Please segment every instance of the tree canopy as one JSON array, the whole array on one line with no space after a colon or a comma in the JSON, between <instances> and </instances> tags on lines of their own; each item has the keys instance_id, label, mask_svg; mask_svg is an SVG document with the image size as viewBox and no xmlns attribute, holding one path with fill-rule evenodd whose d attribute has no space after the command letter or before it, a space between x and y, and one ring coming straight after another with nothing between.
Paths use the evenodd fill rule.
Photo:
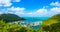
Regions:
<instances>
[{"instance_id":1,"label":"tree canopy","mask_svg":"<svg viewBox=\"0 0 60 32\"><path fill-rule=\"evenodd\" d=\"M18 24L10 24L6 23L2 20L0 20L0 32L39 32L41 31L37 30L24 26L22 26Z\"/></svg>"},{"instance_id":2,"label":"tree canopy","mask_svg":"<svg viewBox=\"0 0 60 32\"><path fill-rule=\"evenodd\" d=\"M2 20L2 19L6 22L18 21L25 20L25 19L18 16L14 14L0 14L0 20Z\"/></svg>"},{"instance_id":3,"label":"tree canopy","mask_svg":"<svg viewBox=\"0 0 60 32\"><path fill-rule=\"evenodd\" d=\"M55 15L50 18L49 19L42 22L42 30L52 32L60 32L60 14L56 14L58 15Z\"/></svg>"}]
</instances>

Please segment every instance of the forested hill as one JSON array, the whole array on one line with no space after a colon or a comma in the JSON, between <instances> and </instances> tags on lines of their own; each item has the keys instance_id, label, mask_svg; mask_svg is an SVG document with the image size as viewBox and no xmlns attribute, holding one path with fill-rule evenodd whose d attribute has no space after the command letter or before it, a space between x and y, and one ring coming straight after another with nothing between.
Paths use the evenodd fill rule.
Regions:
<instances>
[{"instance_id":1,"label":"forested hill","mask_svg":"<svg viewBox=\"0 0 60 32\"><path fill-rule=\"evenodd\" d=\"M49 18L48 20L45 20L41 23L44 25L49 25L55 23L60 22L60 14L56 14L58 15L55 15Z\"/></svg>"},{"instance_id":2,"label":"forested hill","mask_svg":"<svg viewBox=\"0 0 60 32\"><path fill-rule=\"evenodd\" d=\"M50 18L49 19L49 20L52 19L60 21L60 14L56 14L58 15L55 15Z\"/></svg>"},{"instance_id":3,"label":"forested hill","mask_svg":"<svg viewBox=\"0 0 60 32\"><path fill-rule=\"evenodd\" d=\"M4 20L6 22L18 21L25 20L25 19L18 16L14 14L0 14L0 20Z\"/></svg>"},{"instance_id":4,"label":"forested hill","mask_svg":"<svg viewBox=\"0 0 60 32\"><path fill-rule=\"evenodd\" d=\"M55 15L50 18L49 19L42 22L42 30L52 32L60 32L60 14L56 14L58 15Z\"/></svg>"}]
</instances>

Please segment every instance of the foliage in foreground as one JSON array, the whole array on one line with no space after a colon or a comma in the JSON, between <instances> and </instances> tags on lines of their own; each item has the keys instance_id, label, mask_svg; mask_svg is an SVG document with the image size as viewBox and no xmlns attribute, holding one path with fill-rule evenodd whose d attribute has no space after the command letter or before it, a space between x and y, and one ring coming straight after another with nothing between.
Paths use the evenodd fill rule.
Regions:
<instances>
[{"instance_id":1,"label":"foliage in foreground","mask_svg":"<svg viewBox=\"0 0 60 32\"><path fill-rule=\"evenodd\" d=\"M37 30L27 27L23 26L21 26L18 24L10 24L6 23L2 20L0 20L0 32L39 32L41 31Z\"/></svg>"}]
</instances>

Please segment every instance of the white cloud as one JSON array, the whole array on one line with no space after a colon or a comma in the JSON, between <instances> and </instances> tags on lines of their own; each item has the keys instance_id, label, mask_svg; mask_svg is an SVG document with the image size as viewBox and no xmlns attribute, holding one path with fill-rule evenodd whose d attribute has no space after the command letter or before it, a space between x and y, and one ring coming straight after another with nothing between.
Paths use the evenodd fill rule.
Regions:
<instances>
[{"instance_id":1,"label":"white cloud","mask_svg":"<svg viewBox=\"0 0 60 32\"><path fill-rule=\"evenodd\" d=\"M8 8L8 10L17 11L22 11L26 9L24 8L19 8L21 7L14 8L16 7L10 7L12 8Z\"/></svg>"},{"instance_id":2,"label":"white cloud","mask_svg":"<svg viewBox=\"0 0 60 32\"><path fill-rule=\"evenodd\" d=\"M33 12L27 12L28 13L24 12L25 11L25 8L20 8L20 7L10 7L11 8L1 9L2 10L2 12L0 12L0 13L13 13L13 14L16 14L21 16L28 16L28 17L31 17L32 16L32 17L36 17L39 16L39 17L49 17L55 15L55 14L60 14L60 7L50 8L49 10L46 7L48 7L48 6L44 6L43 8L41 8ZM12 5L11 0L7 0L6 1L5 0L3 1L3 0L0 0L0 6L11 6ZM50 5L52 5L52 6L60 6L60 3L59 2L52 2ZM13 0L14 2L19 2L20 0L15 0L15 1ZM4 11L4 12L3 12Z\"/></svg>"},{"instance_id":3,"label":"white cloud","mask_svg":"<svg viewBox=\"0 0 60 32\"><path fill-rule=\"evenodd\" d=\"M13 0L13 2L20 2L22 0Z\"/></svg>"},{"instance_id":4,"label":"white cloud","mask_svg":"<svg viewBox=\"0 0 60 32\"><path fill-rule=\"evenodd\" d=\"M38 9L35 13L35 14L42 15L43 13L43 15L47 14L47 9L41 8L43 9Z\"/></svg>"},{"instance_id":5,"label":"white cloud","mask_svg":"<svg viewBox=\"0 0 60 32\"><path fill-rule=\"evenodd\" d=\"M20 2L20 0L0 0L0 6L11 6L13 4L10 2Z\"/></svg>"},{"instance_id":6,"label":"white cloud","mask_svg":"<svg viewBox=\"0 0 60 32\"><path fill-rule=\"evenodd\" d=\"M34 13L30 12L27 14L31 15Z\"/></svg>"},{"instance_id":7,"label":"white cloud","mask_svg":"<svg viewBox=\"0 0 60 32\"><path fill-rule=\"evenodd\" d=\"M47 9L41 8L43 9L38 9L37 11L25 13L24 11L23 14L23 15L29 17L46 17L48 15L49 11Z\"/></svg>"},{"instance_id":8,"label":"white cloud","mask_svg":"<svg viewBox=\"0 0 60 32\"><path fill-rule=\"evenodd\" d=\"M56 14L60 14L60 8L58 7L52 8L48 10L47 8L41 8L33 12L26 12L28 13L24 12L25 10L25 8L16 7L12 7L10 8L4 9L4 10L2 8L3 11L2 10L2 14L3 12L5 9L5 14L6 13L11 13L16 14L20 16L24 16L31 17L50 17ZM1 13L1 12L0 11L0 13Z\"/></svg>"},{"instance_id":9,"label":"white cloud","mask_svg":"<svg viewBox=\"0 0 60 32\"><path fill-rule=\"evenodd\" d=\"M27 13L28 15L26 16L32 16L37 17L35 16L42 17L50 17L56 14L60 14L60 8L57 7L49 9L49 12L48 9L43 8L41 9L36 10L38 11Z\"/></svg>"},{"instance_id":10,"label":"white cloud","mask_svg":"<svg viewBox=\"0 0 60 32\"><path fill-rule=\"evenodd\" d=\"M43 8L42 9L38 9L34 14L40 17L48 17L49 15L49 11L47 9Z\"/></svg>"},{"instance_id":11,"label":"white cloud","mask_svg":"<svg viewBox=\"0 0 60 32\"><path fill-rule=\"evenodd\" d=\"M60 3L58 2L53 2L49 5L56 6L60 6Z\"/></svg>"},{"instance_id":12,"label":"white cloud","mask_svg":"<svg viewBox=\"0 0 60 32\"><path fill-rule=\"evenodd\" d=\"M24 16L31 17L50 17L56 14L60 14L60 8L57 7L53 8L51 8L48 12L48 9L44 8L39 9L33 12L26 12L28 13L24 12L25 10L25 8L21 8L17 7L18 8L14 7L10 7L12 8L7 8L7 10L5 9L3 10L6 10L5 13L11 13L16 14L20 16ZM1 13L1 12L0 11L0 13Z\"/></svg>"},{"instance_id":13,"label":"white cloud","mask_svg":"<svg viewBox=\"0 0 60 32\"><path fill-rule=\"evenodd\" d=\"M48 12L48 9L43 9L45 8L37 10L35 13L36 14L38 14L40 16L44 16L42 17L47 16L45 17L50 16L52 16L56 14L60 14L60 8L56 7L55 8L51 8Z\"/></svg>"},{"instance_id":14,"label":"white cloud","mask_svg":"<svg viewBox=\"0 0 60 32\"><path fill-rule=\"evenodd\" d=\"M7 8L7 11L9 11L5 13L11 13L16 14L20 15L18 14L23 14L25 9L26 8L14 7L10 7L12 8Z\"/></svg>"},{"instance_id":15,"label":"white cloud","mask_svg":"<svg viewBox=\"0 0 60 32\"><path fill-rule=\"evenodd\" d=\"M0 0L0 6L11 6L12 5L11 0Z\"/></svg>"},{"instance_id":16,"label":"white cloud","mask_svg":"<svg viewBox=\"0 0 60 32\"><path fill-rule=\"evenodd\" d=\"M55 13L60 13L60 8L56 7L57 8L52 8L51 11Z\"/></svg>"},{"instance_id":17,"label":"white cloud","mask_svg":"<svg viewBox=\"0 0 60 32\"><path fill-rule=\"evenodd\" d=\"M15 7L10 7L12 8L8 8L4 9L6 8L0 10L0 15L2 11L2 13L8 13L20 15L18 14L21 14L21 16L24 12L25 8Z\"/></svg>"}]
</instances>

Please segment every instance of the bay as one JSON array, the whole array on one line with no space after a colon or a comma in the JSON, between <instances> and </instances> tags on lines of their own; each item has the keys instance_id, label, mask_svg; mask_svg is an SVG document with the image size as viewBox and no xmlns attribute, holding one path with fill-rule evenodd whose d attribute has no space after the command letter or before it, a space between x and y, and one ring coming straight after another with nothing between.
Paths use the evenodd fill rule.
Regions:
<instances>
[{"instance_id":1,"label":"bay","mask_svg":"<svg viewBox=\"0 0 60 32\"><path fill-rule=\"evenodd\" d=\"M27 20L24 20L24 22L30 22L31 23L36 22L40 21L38 22L45 20L46 20L50 17L23 17Z\"/></svg>"},{"instance_id":2,"label":"bay","mask_svg":"<svg viewBox=\"0 0 60 32\"><path fill-rule=\"evenodd\" d=\"M42 23L43 20L46 20L50 17L23 17L23 18L27 19L22 22L33 24L38 23ZM35 26L30 26L33 27L35 29L39 29L40 28L40 24Z\"/></svg>"}]
</instances>

